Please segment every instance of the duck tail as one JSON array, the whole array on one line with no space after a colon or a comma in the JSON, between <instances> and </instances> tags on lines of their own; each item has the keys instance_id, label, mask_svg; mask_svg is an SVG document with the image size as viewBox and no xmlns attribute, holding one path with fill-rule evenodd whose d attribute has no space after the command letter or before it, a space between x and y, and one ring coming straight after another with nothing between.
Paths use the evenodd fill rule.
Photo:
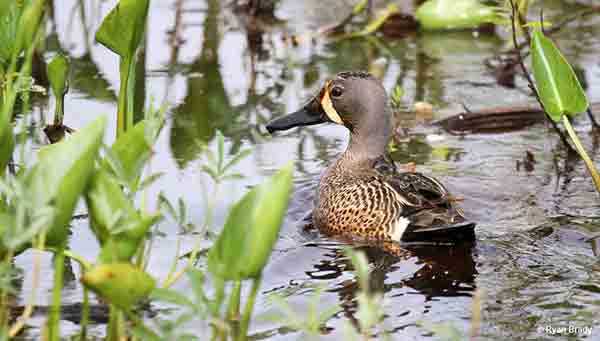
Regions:
<instances>
[{"instance_id":1,"label":"duck tail","mask_svg":"<svg viewBox=\"0 0 600 341\"><path fill-rule=\"evenodd\" d=\"M424 227L423 226L409 225L403 234L401 240L402 242L411 243L440 244L455 244L475 241L475 229L476 223L472 222L464 221L459 223L434 226Z\"/></svg>"}]
</instances>

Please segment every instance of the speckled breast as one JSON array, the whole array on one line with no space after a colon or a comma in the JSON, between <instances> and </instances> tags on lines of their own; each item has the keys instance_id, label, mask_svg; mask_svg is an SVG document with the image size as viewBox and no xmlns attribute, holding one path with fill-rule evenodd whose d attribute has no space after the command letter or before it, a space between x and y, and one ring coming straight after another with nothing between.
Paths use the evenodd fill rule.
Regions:
<instances>
[{"instance_id":1,"label":"speckled breast","mask_svg":"<svg viewBox=\"0 0 600 341\"><path fill-rule=\"evenodd\" d=\"M340 234L348 236L355 236L372 239L395 239L393 235L393 227L400 217L402 209L400 202L396 201L394 190L377 177L357 178L350 176L330 176L324 175L319 188L318 198L313 216L315 226L323 232L330 234Z\"/></svg>"}]
</instances>

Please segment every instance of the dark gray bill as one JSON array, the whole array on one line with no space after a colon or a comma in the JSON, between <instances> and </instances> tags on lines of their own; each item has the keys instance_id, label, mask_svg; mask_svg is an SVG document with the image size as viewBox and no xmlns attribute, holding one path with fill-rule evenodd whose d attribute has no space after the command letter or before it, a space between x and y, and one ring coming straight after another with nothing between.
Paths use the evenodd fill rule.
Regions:
<instances>
[{"instance_id":1,"label":"dark gray bill","mask_svg":"<svg viewBox=\"0 0 600 341\"><path fill-rule=\"evenodd\" d=\"M313 99L303 108L295 112L276 119L268 123L266 127L269 133L286 130L296 127L312 125L327 122L326 116L317 101Z\"/></svg>"}]
</instances>

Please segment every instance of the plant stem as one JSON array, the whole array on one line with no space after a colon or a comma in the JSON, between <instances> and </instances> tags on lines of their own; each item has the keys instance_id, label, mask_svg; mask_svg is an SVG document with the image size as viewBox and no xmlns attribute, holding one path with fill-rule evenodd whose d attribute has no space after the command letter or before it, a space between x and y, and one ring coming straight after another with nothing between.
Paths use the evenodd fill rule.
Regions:
<instances>
[{"instance_id":1,"label":"plant stem","mask_svg":"<svg viewBox=\"0 0 600 341\"><path fill-rule=\"evenodd\" d=\"M227 310L227 320L231 328L231 336L235 335L239 332L240 302L241 295L242 281L238 280L234 282L232 290L230 294L229 302Z\"/></svg>"},{"instance_id":2,"label":"plant stem","mask_svg":"<svg viewBox=\"0 0 600 341\"><path fill-rule=\"evenodd\" d=\"M126 112L125 131L133 127L134 121L134 116L135 94L136 72L137 54L134 52L129 64L129 68L126 87L127 86L126 92L127 98ZM136 51L138 50L136 47Z\"/></svg>"},{"instance_id":3,"label":"plant stem","mask_svg":"<svg viewBox=\"0 0 600 341\"><path fill-rule=\"evenodd\" d=\"M64 247L61 246L57 253L54 256L54 284L52 296L52 304L48 324L48 340L53 341L58 341L60 338L60 320L61 298L63 284L64 266L65 258L64 251Z\"/></svg>"},{"instance_id":4,"label":"plant stem","mask_svg":"<svg viewBox=\"0 0 600 341\"><path fill-rule=\"evenodd\" d=\"M142 320L135 314L131 312L126 312L126 317L130 320L137 326L146 334L151 337L155 340L159 340L160 336L158 335L144 324Z\"/></svg>"},{"instance_id":5,"label":"plant stem","mask_svg":"<svg viewBox=\"0 0 600 341\"><path fill-rule=\"evenodd\" d=\"M32 280L32 286L30 300L22 314L15 323L10 329L9 333L9 337L13 338L19 333L24 326L27 320L31 317L36 299L37 293L37 289L39 285L39 277L41 269L41 263L42 251L44 248L46 234L41 232L39 239L37 247L37 251L34 257L33 271Z\"/></svg>"},{"instance_id":6,"label":"plant stem","mask_svg":"<svg viewBox=\"0 0 600 341\"><path fill-rule=\"evenodd\" d=\"M221 277L215 276L214 281L215 281L214 285L215 289L215 298L211 308L210 306L212 317L216 319L220 319L220 313L222 304L224 297L225 285L225 281ZM225 330L219 325L213 325L213 339L224 339L225 335Z\"/></svg>"},{"instance_id":7,"label":"plant stem","mask_svg":"<svg viewBox=\"0 0 600 341\"><path fill-rule=\"evenodd\" d=\"M250 321L254 306L256 297L260 287L261 283L261 277L259 276L253 280L252 285L251 292L246 303L240 325L240 329L238 334L237 341L242 341L247 340L247 335Z\"/></svg>"},{"instance_id":8,"label":"plant stem","mask_svg":"<svg viewBox=\"0 0 600 341\"><path fill-rule=\"evenodd\" d=\"M175 256L170 268L170 269L163 284L163 287L167 288L169 283L171 283L174 276L176 274L178 261L179 260L181 243L181 236L178 236L176 243L175 251Z\"/></svg>"},{"instance_id":9,"label":"plant stem","mask_svg":"<svg viewBox=\"0 0 600 341\"><path fill-rule=\"evenodd\" d=\"M237 280L234 284L231 294L227 311L228 311L228 320L235 320L239 318L240 301L242 282L241 284L241 280Z\"/></svg>"},{"instance_id":10,"label":"plant stem","mask_svg":"<svg viewBox=\"0 0 600 341\"><path fill-rule=\"evenodd\" d=\"M81 256L74 253L70 250L63 250L64 255L69 258L75 260L82 267L84 271L88 270L92 266L91 263L86 260ZM52 249L50 248L46 248L50 250Z\"/></svg>"},{"instance_id":11,"label":"plant stem","mask_svg":"<svg viewBox=\"0 0 600 341\"><path fill-rule=\"evenodd\" d=\"M62 126L63 124L64 110L64 94L62 95L57 95L56 98L56 106L54 120L54 125L57 126Z\"/></svg>"},{"instance_id":12,"label":"plant stem","mask_svg":"<svg viewBox=\"0 0 600 341\"><path fill-rule=\"evenodd\" d=\"M107 326L106 335L106 340L111 341L118 341L118 310L115 306L111 304L109 308L109 322Z\"/></svg>"},{"instance_id":13,"label":"plant stem","mask_svg":"<svg viewBox=\"0 0 600 341\"><path fill-rule=\"evenodd\" d=\"M7 328L8 322L8 313L7 294L6 290L0 290L0 327L4 330L8 329ZM13 252L9 250L4 261L6 264L11 265L13 257Z\"/></svg>"},{"instance_id":14,"label":"plant stem","mask_svg":"<svg viewBox=\"0 0 600 341\"><path fill-rule=\"evenodd\" d=\"M120 64L120 86L118 103L117 122L117 137L124 133L126 129L126 125L127 95L127 87L129 75L129 58L122 58Z\"/></svg>"},{"instance_id":15,"label":"plant stem","mask_svg":"<svg viewBox=\"0 0 600 341\"><path fill-rule=\"evenodd\" d=\"M80 332L80 340L83 341L87 339L87 326L89 322L89 315L90 311L89 304L89 291L87 287L83 286L83 298L81 316L80 325L81 329Z\"/></svg>"},{"instance_id":16,"label":"plant stem","mask_svg":"<svg viewBox=\"0 0 600 341\"><path fill-rule=\"evenodd\" d=\"M569 119L567 115L562 115L563 123L569 135L575 146L577 152L584 162L588 171L592 177L595 186L598 192L600 192L600 176L593 162L590 158L585 150L572 126Z\"/></svg>"}]
</instances>

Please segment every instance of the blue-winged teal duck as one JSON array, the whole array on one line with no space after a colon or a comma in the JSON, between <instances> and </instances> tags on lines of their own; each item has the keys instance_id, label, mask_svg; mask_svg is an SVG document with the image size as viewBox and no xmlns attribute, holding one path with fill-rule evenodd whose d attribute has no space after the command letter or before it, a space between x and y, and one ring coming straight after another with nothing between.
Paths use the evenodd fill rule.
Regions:
<instances>
[{"instance_id":1,"label":"blue-winged teal duck","mask_svg":"<svg viewBox=\"0 0 600 341\"><path fill-rule=\"evenodd\" d=\"M402 241L445 242L474 239L474 223L467 222L445 187L434 178L415 172L399 172L387 153L387 146L392 134L391 111L386 93L380 81L367 72L343 72L327 82L317 96L298 111L274 120L266 126L270 133L295 127L330 122L345 126L350 131L350 141L348 147L322 175L312 216L313 224L322 232L369 239Z\"/></svg>"}]
</instances>

